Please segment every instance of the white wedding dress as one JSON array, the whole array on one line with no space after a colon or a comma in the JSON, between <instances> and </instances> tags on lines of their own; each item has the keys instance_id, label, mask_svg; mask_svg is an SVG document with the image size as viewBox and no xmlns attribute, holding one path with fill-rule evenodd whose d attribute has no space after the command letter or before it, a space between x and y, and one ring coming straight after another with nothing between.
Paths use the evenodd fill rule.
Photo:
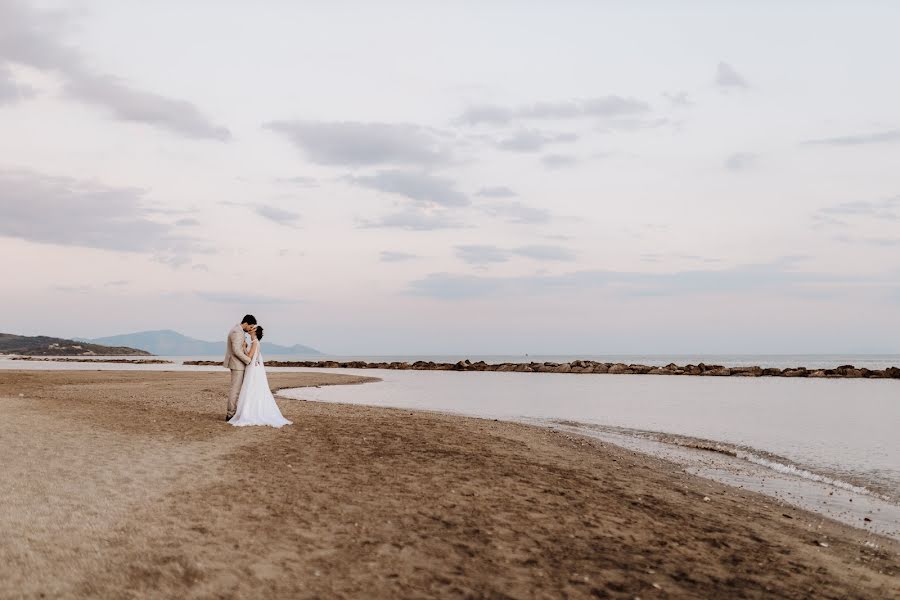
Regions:
<instances>
[{"instance_id":1,"label":"white wedding dress","mask_svg":"<svg viewBox=\"0 0 900 600\"><path fill-rule=\"evenodd\" d=\"M283 417L270 390L264 365L258 345L255 354L250 363L246 368L235 414L227 423L236 426L244 426L259 425L279 428L293 423Z\"/></svg>"}]
</instances>

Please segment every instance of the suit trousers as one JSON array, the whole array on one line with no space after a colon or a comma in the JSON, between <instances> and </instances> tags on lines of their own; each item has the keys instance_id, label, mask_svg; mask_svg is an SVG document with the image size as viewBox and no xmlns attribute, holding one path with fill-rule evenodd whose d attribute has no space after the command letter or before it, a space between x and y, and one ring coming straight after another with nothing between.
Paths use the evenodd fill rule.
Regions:
<instances>
[{"instance_id":1,"label":"suit trousers","mask_svg":"<svg viewBox=\"0 0 900 600\"><path fill-rule=\"evenodd\" d=\"M231 369L231 385L228 397L227 411L226 413L229 418L235 414L245 372L244 370Z\"/></svg>"}]
</instances>

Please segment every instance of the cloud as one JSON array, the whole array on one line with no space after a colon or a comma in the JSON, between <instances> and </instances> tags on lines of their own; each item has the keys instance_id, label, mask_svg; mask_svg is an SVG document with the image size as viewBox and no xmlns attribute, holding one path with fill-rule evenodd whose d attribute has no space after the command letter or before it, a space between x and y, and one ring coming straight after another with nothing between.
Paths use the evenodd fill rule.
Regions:
<instances>
[{"instance_id":1,"label":"cloud","mask_svg":"<svg viewBox=\"0 0 900 600\"><path fill-rule=\"evenodd\" d=\"M174 208L158 206L149 206L144 209L144 211L149 214L155 214L171 216L196 214L197 210L194 208Z\"/></svg>"},{"instance_id":2,"label":"cloud","mask_svg":"<svg viewBox=\"0 0 900 600\"><path fill-rule=\"evenodd\" d=\"M845 286L849 284L872 284L869 280L856 277L844 277L801 271L794 268L800 259L796 257L783 257L768 263L737 266L729 269L683 271L671 273L654 273L596 270L577 271L559 275L539 275L519 277L495 277L434 273L410 283L407 290L409 294L449 300L494 296L507 297L600 289L631 297L734 293L775 292L781 294L802 294L825 285Z\"/></svg>"},{"instance_id":3,"label":"cloud","mask_svg":"<svg viewBox=\"0 0 900 600\"><path fill-rule=\"evenodd\" d=\"M262 217L272 221L280 225L289 226L295 226L301 215L298 213L279 208L271 205L257 205L254 209L257 214Z\"/></svg>"},{"instance_id":4,"label":"cloud","mask_svg":"<svg viewBox=\"0 0 900 600\"><path fill-rule=\"evenodd\" d=\"M419 171L389 170L382 170L371 176L351 176L346 179L357 185L382 192L397 194L410 199L421 205L435 205L453 207L465 206L470 203L467 197L456 189L454 182L450 179Z\"/></svg>"},{"instance_id":5,"label":"cloud","mask_svg":"<svg viewBox=\"0 0 900 600\"><path fill-rule=\"evenodd\" d=\"M195 292L198 297L209 302L224 304L229 304L247 307L247 311L254 305L292 304L303 303L304 301L300 299L277 297L262 295L247 294L230 292Z\"/></svg>"},{"instance_id":6,"label":"cloud","mask_svg":"<svg viewBox=\"0 0 900 600\"><path fill-rule=\"evenodd\" d=\"M849 201L819 209L818 214L825 222L830 217L864 217L887 221L897 221L900 208L900 196L878 201ZM845 224L847 222L839 222Z\"/></svg>"},{"instance_id":7,"label":"cloud","mask_svg":"<svg viewBox=\"0 0 900 600\"><path fill-rule=\"evenodd\" d=\"M503 218L509 223L518 224L539 224L546 223L552 220L552 214L547 210L540 208L529 206L521 202L494 202L480 207L487 215Z\"/></svg>"},{"instance_id":8,"label":"cloud","mask_svg":"<svg viewBox=\"0 0 900 600\"><path fill-rule=\"evenodd\" d=\"M893 248L900 247L900 237L893 235L880 235L874 234L879 228L883 231L887 229L892 233L896 230L896 222L900 221L900 195L895 197L874 201L849 201L821 208L812 215L812 228L816 230L840 231L840 234L832 235L831 239L842 244L880 248ZM868 229L869 234L858 234Z\"/></svg>"},{"instance_id":9,"label":"cloud","mask_svg":"<svg viewBox=\"0 0 900 600\"><path fill-rule=\"evenodd\" d=\"M730 65L724 62L720 62L717 67L715 78L715 84L722 89L745 89L749 87L748 82Z\"/></svg>"},{"instance_id":10,"label":"cloud","mask_svg":"<svg viewBox=\"0 0 900 600\"><path fill-rule=\"evenodd\" d=\"M275 178L275 183L295 185L301 187L317 187L319 183L316 178L304 176L295 176L291 177Z\"/></svg>"},{"instance_id":11,"label":"cloud","mask_svg":"<svg viewBox=\"0 0 900 600\"><path fill-rule=\"evenodd\" d=\"M308 159L318 164L350 166L403 165L428 166L450 161L450 152L444 140L433 130L413 124L345 121L341 122L299 121L275 121L265 124L266 128L284 136L306 155Z\"/></svg>"},{"instance_id":12,"label":"cloud","mask_svg":"<svg viewBox=\"0 0 900 600\"><path fill-rule=\"evenodd\" d=\"M468 108L456 119L456 123L464 125L474 125L485 124L504 125L511 121L514 117L514 111L508 108L495 105L476 105Z\"/></svg>"},{"instance_id":13,"label":"cloud","mask_svg":"<svg viewBox=\"0 0 900 600\"><path fill-rule=\"evenodd\" d=\"M458 258L471 265L484 265L494 263L506 262L509 258L509 252L496 246L488 245L461 245L455 247L455 252Z\"/></svg>"},{"instance_id":14,"label":"cloud","mask_svg":"<svg viewBox=\"0 0 900 600\"><path fill-rule=\"evenodd\" d=\"M7 104L12 104L34 96L34 90L27 86L17 83L9 69L0 62L0 106Z\"/></svg>"},{"instance_id":15,"label":"cloud","mask_svg":"<svg viewBox=\"0 0 900 600\"><path fill-rule=\"evenodd\" d=\"M126 280L118 280L114 281L110 281L102 284L92 285L85 284L81 285L55 285L51 287L54 291L66 293L77 293L81 294L90 292L101 291L105 288L113 288L120 289L131 284L131 282Z\"/></svg>"},{"instance_id":16,"label":"cloud","mask_svg":"<svg viewBox=\"0 0 900 600\"><path fill-rule=\"evenodd\" d=\"M179 252L175 253L157 253L152 256L154 261L172 268L177 269L191 262L190 256L184 253Z\"/></svg>"},{"instance_id":17,"label":"cloud","mask_svg":"<svg viewBox=\"0 0 900 600\"><path fill-rule=\"evenodd\" d=\"M382 251L380 255L380 262L403 262L422 258L418 255L405 252L394 251Z\"/></svg>"},{"instance_id":18,"label":"cloud","mask_svg":"<svg viewBox=\"0 0 900 600\"><path fill-rule=\"evenodd\" d=\"M644 102L631 98L626 98L614 95L585 100L582 104L582 111L584 116L605 117L617 117L627 115L634 115L649 112L650 106Z\"/></svg>"},{"instance_id":19,"label":"cloud","mask_svg":"<svg viewBox=\"0 0 900 600\"><path fill-rule=\"evenodd\" d=\"M96 72L89 68L78 50L61 42L72 22L72 14L63 11L51 12L32 11L24 2L8 0L0 4L0 60L26 65L42 71L56 73L64 79L64 92L68 97L107 109L112 115L121 120L142 123L161 128L192 138L227 140L232 136L227 129L214 123L196 107L187 101L169 98L133 87L112 75Z\"/></svg>"},{"instance_id":20,"label":"cloud","mask_svg":"<svg viewBox=\"0 0 900 600\"><path fill-rule=\"evenodd\" d=\"M516 152L536 152L542 150L547 144L575 142L579 137L572 133L546 133L535 130L521 129L510 136L500 140L497 144L498 149Z\"/></svg>"},{"instance_id":21,"label":"cloud","mask_svg":"<svg viewBox=\"0 0 900 600\"><path fill-rule=\"evenodd\" d=\"M507 198L514 197L517 195L513 190L508 187L502 186L497 186L495 187L482 187L476 194L477 196L493 198Z\"/></svg>"},{"instance_id":22,"label":"cloud","mask_svg":"<svg viewBox=\"0 0 900 600\"><path fill-rule=\"evenodd\" d=\"M466 227L446 211L431 211L413 207L403 211L389 214L375 220L366 220L361 222L360 226L364 228L390 228L411 231L425 231L462 228Z\"/></svg>"},{"instance_id":23,"label":"cloud","mask_svg":"<svg viewBox=\"0 0 900 600\"><path fill-rule=\"evenodd\" d=\"M862 145L900 142L900 129L895 129L881 132L819 139L805 141L804 144L811 145L855 146Z\"/></svg>"},{"instance_id":24,"label":"cloud","mask_svg":"<svg viewBox=\"0 0 900 600\"><path fill-rule=\"evenodd\" d=\"M183 218L175 221L174 225L179 227L200 226L200 221L195 218Z\"/></svg>"},{"instance_id":25,"label":"cloud","mask_svg":"<svg viewBox=\"0 0 900 600\"><path fill-rule=\"evenodd\" d=\"M682 124L664 117L656 118L625 118L606 121L602 122L595 130L602 133L625 132L630 132L667 126L671 126L677 129ZM601 153L602 156L607 156L611 153Z\"/></svg>"},{"instance_id":26,"label":"cloud","mask_svg":"<svg viewBox=\"0 0 900 600\"><path fill-rule=\"evenodd\" d=\"M718 263L723 262L718 258L689 254L676 253L672 255L674 258L687 260L710 264Z\"/></svg>"},{"instance_id":27,"label":"cloud","mask_svg":"<svg viewBox=\"0 0 900 600\"><path fill-rule=\"evenodd\" d=\"M732 171L740 171L749 169L755 166L758 159L758 155L751 153L743 152L739 152L731 155L725 160L724 165L725 168Z\"/></svg>"},{"instance_id":28,"label":"cloud","mask_svg":"<svg viewBox=\"0 0 900 600\"><path fill-rule=\"evenodd\" d=\"M673 93L665 92L662 94L670 103L673 108L683 108L691 106L694 104L690 99L688 93L684 91L679 91L681 92Z\"/></svg>"},{"instance_id":29,"label":"cloud","mask_svg":"<svg viewBox=\"0 0 900 600\"><path fill-rule=\"evenodd\" d=\"M429 297L444 300L455 300L491 296L499 294L506 288L506 280L490 277L483 277L468 275L459 275L447 273L432 273L421 279L411 282L407 291L412 295Z\"/></svg>"},{"instance_id":30,"label":"cloud","mask_svg":"<svg viewBox=\"0 0 900 600\"><path fill-rule=\"evenodd\" d=\"M528 245L513 249L511 253L521 256L537 260L550 261L571 261L575 259L575 254L571 251L565 248L559 246L541 245Z\"/></svg>"},{"instance_id":31,"label":"cloud","mask_svg":"<svg viewBox=\"0 0 900 600\"><path fill-rule=\"evenodd\" d=\"M574 253L564 247L543 245L528 245L507 250L494 245L461 245L455 247L456 255L466 263L474 265L483 265L508 261L513 255L543 261L570 261L575 259Z\"/></svg>"},{"instance_id":32,"label":"cloud","mask_svg":"<svg viewBox=\"0 0 900 600\"><path fill-rule=\"evenodd\" d=\"M650 111L650 106L645 102L616 95L609 95L587 99L556 102L539 102L514 108L495 105L476 105L468 108L455 120L460 125L506 125L517 119L548 120L556 120L582 118L611 118L642 114Z\"/></svg>"},{"instance_id":33,"label":"cloud","mask_svg":"<svg viewBox=\"0 0 900 600\"><path fill-rule=\"evenodd\" d=\"M151 254L158 260L172 264L186 259L192 253L205 251L195 239L178 234L177 228L148 218L148 212L142 203L145 192L139 189L107 186L103 184L22 171L0 169L0 236L18 238L32 242Z\"/></svg>"},{"instance_id":34,"label":"cloud","mask_svg":"<svg viewBox=\"0 0 900 600\"><path fill-rule=\"evenodd\" d=\"M186 137L227 141L231 139L231 134L227 128L215 124L190 102L169 98L153 93L133 88L121 79L107 75L94 75L82 73L69 79L65 89L67 96L88 103L106 107L118 120L142 123L169 129Z\"/></svg>"},{"instance_id":35,"label":"cloud","mask_svg":"<svg viewBox=\"0 0 900 600\"><path fill-rule=\"evenodd\" d=\"M81 68L81 59L76 50L61 44L58 40L63 37L72 17L70 13L62 11L39 13L31 10L24 1L6 0L0 4L0 59L29 65L41 70L72 70Z\"/></svg>"},{"instance_id":36,"label":"cloud","mask_svg":"<svg viewBox=\"0 0 900 600\"><path fill-rule=\"evenodd\" d=\"M689 254L677 253L670 254L650 253L645 253L640 255L640 259L644 262L659 263L663 262L669 259L683 260L697 262L707 264L721 263L721 259Z\"/></svg>"},{"instance_id":37,"label":"cloud","mask_svg":"<svg viewBox=\"0 0 900 600\"><path fill-rule=\"evenodd\" d=\"M812 215L812 228L817 230L829 227L840 227L845 228L849 226L849 223L843 219L839 219L829 215L818 213Z\"/></svg>"},{"instance_id":38,"label":"cloud","mask_svg":"<svg viewBox=\"0 0 900 600\"><path fill-rule=\"evenodd\" d=\"M865 236L855 237L843 235L833 236L833 240L846 244L865 245L874 247L891 248L900 246L900 237L883 237Z\"/></svg>"},{"instance_id":39,"label":"cloud","mask_svg":"<svg viewBox=\"0 0 900 600\"><path fill-rule=\"evenodd\" d=\"M541 161L544 166L550 169L557 169L571 167L578 163L578 159L570 155L554 154L549 154L542 157Z\"/></svg>"}]
</instances>

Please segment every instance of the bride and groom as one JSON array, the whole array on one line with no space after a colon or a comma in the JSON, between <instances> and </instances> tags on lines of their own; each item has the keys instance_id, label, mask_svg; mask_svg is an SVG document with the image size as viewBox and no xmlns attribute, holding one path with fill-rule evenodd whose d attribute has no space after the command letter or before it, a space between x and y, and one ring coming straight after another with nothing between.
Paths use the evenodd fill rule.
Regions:
<instances>
[{"instance_id":1,"label":"bride and groom","mask_svg":"<svg viewBox=\"0 0 900 600\"><path fill-rule=\"evenodd\" d=\"M256 318L252 315L247 315L228 333L226 352L223 365L231 371L231 385L227 403L226 421L233 426L264 425L280 427L293 423L283 417L270 390L260 351L260 341L263 336L263 328L257 324ZM250 336L250 344L247 343L246 334Z\"/></svg>"}]
</instances>

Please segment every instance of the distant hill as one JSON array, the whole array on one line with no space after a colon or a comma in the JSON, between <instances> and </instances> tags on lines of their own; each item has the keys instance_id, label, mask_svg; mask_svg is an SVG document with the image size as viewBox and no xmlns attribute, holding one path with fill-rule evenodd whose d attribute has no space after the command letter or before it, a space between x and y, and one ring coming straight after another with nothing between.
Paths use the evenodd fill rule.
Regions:
<instances>
[{"instance_id":1,"label":"distant hill","mask_svg":"<svg viewBox=\"0 0 900 600\"><path fill-rule=\"evenodd\" d=\"M102 345L95 343L43 336L37 336L31 337L12 334L0 333L0 354L13 354L35 356L89 356L93 355L114 356L151 355L149 351L121 345L112 346Z\"/></svg>"},{"instance_id":2,"label":"distant hill","mask_svg":"<svg viewBox=\"0 0 900 600\"><path fill-rule=\"evenodd\" d=\"M86 340L92 344L125 345L141 349L156 355L169 356L224 355L225 345L225 338L219 341L213 342L199 340L185 336L172 330L161 330L157 331L147 331ZM312 348L298 344L290 347L264 342L264 353L268 355L321 355L322 353Z\"/></svg>"}]
</instances>

